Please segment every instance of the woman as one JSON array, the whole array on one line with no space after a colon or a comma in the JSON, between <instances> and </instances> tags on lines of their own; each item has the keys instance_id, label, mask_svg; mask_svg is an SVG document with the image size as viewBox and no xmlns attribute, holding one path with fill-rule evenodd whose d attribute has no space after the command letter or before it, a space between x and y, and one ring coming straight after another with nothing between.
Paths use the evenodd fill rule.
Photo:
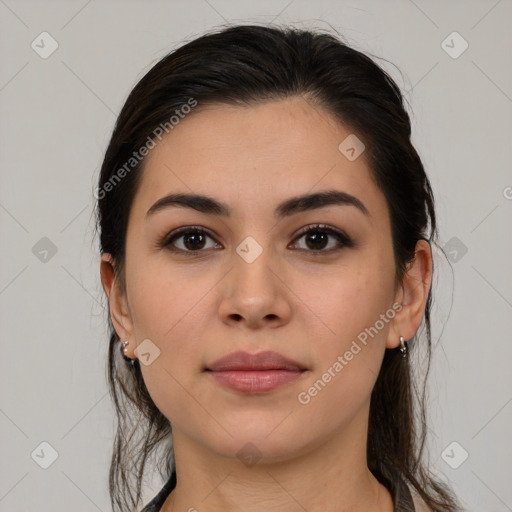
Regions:
<instances>
[{"instance_id":1,"label":"woman","mask_svg":"<svg viewBox=\"0 0 512 512\"><path fill-rule=\"evenodd\" d=\"M102 282L110 308L109 382L119 421L110 473L110 491L114 510L137 510L141 503L143 474L151 455L166 485L142 510L149 512L262 510L459 511L457 500L446 484L436 481L421 461L426 426L424 405L411 378L410 355L423 343L430 357L430 312L433 265L431 246L437 235L433 193L419 157L410 140L411 127L397 84L369 58L326 33L274 27L235 26L204 35L182 46L158 62L133 89L121 111L104 160L97 190ZM416 337L423 320L427 336Z\"/></svg>"}]
</instances>

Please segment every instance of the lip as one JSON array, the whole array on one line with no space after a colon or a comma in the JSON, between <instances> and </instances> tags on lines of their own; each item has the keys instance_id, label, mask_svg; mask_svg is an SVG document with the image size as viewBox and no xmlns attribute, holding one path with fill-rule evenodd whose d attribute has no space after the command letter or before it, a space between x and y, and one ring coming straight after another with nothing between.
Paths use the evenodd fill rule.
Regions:
<instances>
[{"instance_id":1,"label":"lip","mask_svg":"<svg viewBox=\"0 0 512 512\"><path fill-rule=\"evenodd\" d=\"M267 351L254 354L238 351L227 355L219 359L204 370L221 384L233 390L248 394L257 394L269 392L281 386L294 381L304 374L307 369L303 365L272 351Z\"/></svg>"},{"instance_id":2,"label":"lip","mask_svg":"<svg viewBox=\"0 0 512 512\"><path fill-rule=\"evenodd\" d=\"M303 375L305 371L295 370L261 370L243 371L230 370L226 371L217 371L209 372L211 376L221 384L233 390L247 394L257 394L269 392L276 389L297 379Z\"/></svg>"},{"instance_id":3,"label":"lip","mask_svg":"<svg viewBox=\"0 0 512 512\"><path fill-rule=\"evenodd\" d=\"M275 370L302 371L307 369L303 365L276 352L272 351L266 351L253 354L243 351L237 351L229 354L217 360L205 369L213 372L228 371L252 371Z\"/></svg>"}]
</instances>

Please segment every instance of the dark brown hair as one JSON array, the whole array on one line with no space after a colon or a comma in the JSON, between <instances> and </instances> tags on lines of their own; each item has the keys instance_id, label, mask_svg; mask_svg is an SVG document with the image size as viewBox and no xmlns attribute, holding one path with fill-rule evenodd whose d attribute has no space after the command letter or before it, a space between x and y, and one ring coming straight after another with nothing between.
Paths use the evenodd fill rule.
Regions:
<instances>
[{"instance_id":1,"label":"dark brown hair","mask_svg":"<svg viewBox=\"0 0 512 512\"><path fill-rule=\"evenodd\" d=\"M183 106L195 101L198 107L214 103L248 105L300 95L350 128L364 143L373 178L385 196L390 213L397 286L401 283L408 264L414 259L416 242L421 238L435 244L437 232L433 193L420 158L411 141L411 125L401 92L390 76L368 56L352 48L333 35L319 30L301 30L289 27L242 25L218 29L193 40L166 55L140 80L129 95L120 113L102 165L96 197L98 201L97 216L101 253L112 254L116 277L124 288L123 267L128 216L143 168L144 159L134 158L141 148L159 138L159 127L166 126L169 133L172 129L171 117L184 111ZM426 335L420 340L418 333L409 342L409 351L414 353L416 343L426 344L426 370L421 392L412 377L410 363L393 350L387 350L371 397L367 450L368 467L379 481L386 484L399 474L413 485L433 512L459 511L457 499L445 483L436 481L422 460L426 435L425 392L431 353L430 313L432 292L430 288L423 319ZM118 423L110 470L110 494L114 510L131 510L139 505L144 471L150 456L162 448L155 464L164 480L169 477L174 465L170 423L153 403L143 380L138 359L132 367L123 360L119 351L119 339L109 318L110 337L108 367L109 386L116 410Z\"/></svg>"}]
</instances>

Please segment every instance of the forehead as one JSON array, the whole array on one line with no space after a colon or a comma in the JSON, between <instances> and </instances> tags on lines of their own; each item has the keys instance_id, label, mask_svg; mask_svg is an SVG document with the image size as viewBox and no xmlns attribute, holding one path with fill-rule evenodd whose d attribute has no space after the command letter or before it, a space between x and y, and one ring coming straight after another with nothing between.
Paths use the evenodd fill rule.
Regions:
<instances>
[{"instance_id":1,"label":"forehead","mask_svg":"<svg viewBox=\"0 0 512 512\"><path fill-rule=\"evenodd\" d=\"M372 179L365 153L351 162L340 150L338 146L353 133L324 110L313 106L300 96L248 106L216 105L199 106L176 125L149 153L144 163L141 180L132 208L133 215L143 216L153 203L163 196L172 192L195 192L214 196L231 205L233 210L248 215L261 214L286 198L329 188L335 188L361 198L372 215L379 213L379 209L386 208L385 200Z\"/></svg>"}]
</instances>

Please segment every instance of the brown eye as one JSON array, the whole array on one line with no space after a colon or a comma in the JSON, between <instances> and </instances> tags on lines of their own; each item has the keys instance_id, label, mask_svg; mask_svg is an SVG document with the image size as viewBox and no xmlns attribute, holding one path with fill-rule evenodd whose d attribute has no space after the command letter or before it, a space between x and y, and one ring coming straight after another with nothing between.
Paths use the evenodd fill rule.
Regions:
<instances>
[{"instance_id":1,"label":"brown eye","mask_svg":"<svg viewBox=\"0 0 512 512\"><path fill-rule=\"evenodd\" d=\"M325 248L328 242L330 235L323 232L316 231L312 231L305 235L306 244L308 248L317 250Z\"/></svg>"},{"instance_id":2,"label":"brown eye","mask_svg":"<svg viewBox=\"0 0 512 512\"><path fill-rule=\"evenodd\" d=\"M297 247L301 250L305 250L309 252L328 253L341 249L343 247L353 247L354 245L352 239L342 232L330 227L319 225L316 226L308 227L295 239L298 240L304 239L305 244L301 247Z\"/></svg>"},{"instance_id":3,"label":"brown eye","mask_svg":"<svg viewBox=\"0 0 512 512\"><path fill-rule=\"evenodd\" d=\"M173 232L162 241L161 246L175 252L202 252L203 249L220 248L218 244L214 243L207 246L208 239L213 240L210 234L203 229L198 227L186 227Z\"/></svg>"},{"instance_id":4,"label":"brown eye","mask_svg":"<svg viewBox=\"0 0 512 512\"><path fill-rule=\"evenodd\" d=\"M205 235L200 233L196 233L188 233L182 236L183 240L183 244L187 249L191 250L195 250L202 249L205 244Z\"/></svg>"}]
</instances>

